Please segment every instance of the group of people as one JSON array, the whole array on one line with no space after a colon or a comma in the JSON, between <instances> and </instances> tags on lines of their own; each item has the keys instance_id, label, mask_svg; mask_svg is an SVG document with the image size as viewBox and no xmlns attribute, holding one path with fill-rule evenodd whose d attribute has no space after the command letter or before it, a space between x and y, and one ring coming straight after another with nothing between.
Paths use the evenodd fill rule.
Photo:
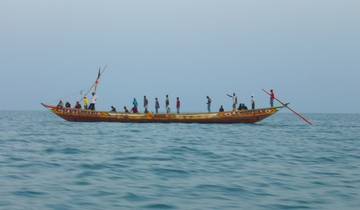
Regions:
<instances>
[{"instance_id":1,"label":"group of people","mask_svg":"<svg viewBox=\"0 0 360 210\"><path fill-rule=\"evenodd\" d=\"M136 98L134 98L132 104L133 106L131 110L131 113L139 113L139 109L138 106L139 106L138 102ZM145 95L143 101L144 113L148 113L149 111L149 101L147 97ZM167 94L166 96L165 103L166 113L171 113L170 102L169 96ZM176 113L179 114L180 114L181 102L179 97L177 97L176 100ZM155 113L158 114L160 109L160 103L158 98L155 98ZM125 113L129 113L128 107L124 106L124 111Z\"/></svg>"},{"instance_id":2,"label":"group of people","mask_svg":"<svg viewBox=\"0 0 360 210\"><path fill-rule=\"evenodd\" d=\"M83 98L83 108L86 110L91 110L95 111L95 107L97 99L96 93L94 92L92 93L91 104L90 101L85 95ZM62 100L60 100L57 106L57 108L72 108L70 103L68 102L65 103L65 106ZM77 101L74 107L76 109L82 109L82 106L80 102L78 101Z\"/></svg>"},{"instance_id":3,"label":"group of people","mask_svg":"<svg viewBox=\"0 0 360 210\"><path fill-rule=\"evenodd\" d=\"M92 93L91 104L89 99L85 96L83 99L83 106L85 110L95 110L95 106L97 101L97 97L95 92ZM240 102L238 107L238 99L235 93L231 94L233 95L227 94L232 100L232 105L233 111L240 110L246 110L248 109L246 105ZM170 102L169 95L166 95L165 100L165 109L167 114L171 113ZM136 98L134 98L132 103L133 107L131 109L131 113L135 113L139 113L138 102ZM148 98L144 95L143 101L144 113L149 113L149 102ZM59 108L71 108L71 104L68 102L66 102L65 105L61 99L57 106ZM178 96L176 99L176 113L180 115L180 110L182 104ZM270 90L270 106L273 107L274 105L275 95L273 90ZM208 96L206 96L207 102L207 110L210 114L211 111L212 99ZM160 103L158 98L155 98L155 113L158 114L160 109ZM251 108L252 110L256 109L256 105L255 100L253 96L251 96ZM77 101L74 107L76 109L83 109L79 101ZM124 113L130 113L130 112L126 106L124 106ZM117 112L116 108L113 106L111 106L111 112ZM219 111L220 112L225 112L223 105L221 105Z\"/></svg>"},{"instance_id":4,"label":"group of people","mask_svg":"<svg viewBox=\"0 0 360 210\"><path fill-rule=\"evenodd\" d=\"M228 96L232 98L233 105L232 103L232 105L233 111L240 110L246 110L248 109L246 105L242 103L239 103L238 109L237 107L238 103L238 99L235 93L232 94L234 95L227 94ZM273 107L274 107L274 103L275 99L276 99L275 94L273 89L271 89L270 92L270 106ZM256 109L256 105L255 100L253 96L251 96L251 109L254 110Z\"/></svg>"},{"instance_id":5,"label":"group of people","mask_svg":"<svg viewBox=\"0 0 360 210\"><path fill-rule=\"evenodd\" d=\"M233 111L240 110L248 110L247 106L243 103L239 103L239 107L238 104L238 99L235 93L231 94L233 95L227 94L227 95L232 98L232 103ZM171 113L170 102L169 95L165 95L165 110L167 114ZM136 98L134 98L132 104L133 106L131 110L131 113L139 113L139 104ZM143 101L144 113L148 113L149 111L149 101L147 97L148 96L144 96ZM177 97L176 100L176 113L180 115L180 110L182 104L179 97ZM208 96L206 96L207 102L207 110L210 114L212 112L211 108L212 104L212 99ZM156 96L155 101L155 113L158 114L160 109L160 103L158 98ZM273 90L271 90L270 104L273 108L274 104L275 95ZM256 109L256 105L255 100L253 96L251 96L251 108L252 110ZM219 112L224 112L225 110L222 104L219 109ZM130 112L126 106L124 106L124 112L126 113L130 113ZM111 111L117 110L113 107L113 106L112 107Z\"/></svg>"}]
</instances>

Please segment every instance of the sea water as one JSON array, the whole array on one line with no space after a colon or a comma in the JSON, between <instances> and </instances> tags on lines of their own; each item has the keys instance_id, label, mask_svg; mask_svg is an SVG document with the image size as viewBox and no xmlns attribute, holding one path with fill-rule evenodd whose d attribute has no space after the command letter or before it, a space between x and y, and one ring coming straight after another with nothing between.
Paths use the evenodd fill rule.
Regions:
<instances>
[{"instance_id":1,"label":"sea water","mask_svg":"<svg viewBox=\"0 0 360 210\"><path fill-rule=\"evenodd\" d=\"M174 124L73 123L64 121L48 112L4 112L0 113L0 209L32 209L36 210L51 209L57 210L76 209L82 210L138 209L275 209L360 209L360 115L342 114L308 114L316 126L307 126L290 114L279 114L255 125L235 124L227 125Z\"/></svg>"}]
</instances>

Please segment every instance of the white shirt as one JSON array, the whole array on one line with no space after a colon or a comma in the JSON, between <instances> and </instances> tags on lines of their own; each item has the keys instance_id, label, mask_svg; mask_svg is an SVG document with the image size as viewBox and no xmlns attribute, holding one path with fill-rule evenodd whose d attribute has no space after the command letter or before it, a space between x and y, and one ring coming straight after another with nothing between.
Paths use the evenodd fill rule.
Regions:
<instances>
[{"instance_id":1,"label":"white shirt","mask_svg":"<svg viewBox=\"0 0 360 210\"><path fill-rule=\"evenodd\" d=\"M233 97L233 104L237 104L238 100L237 102L237 96L233 96L232 99Z\"/></svg>"},{"instance_id":2,"label":"white shirt","mask_svg":"<svg viewBox=\"0 0 360 210\"><path fill-rule=\"evenodd\" d=\"M92 98L92 103L95 104L96 104L97 98L97 96L95 94Z\"/></svg>"}]
</instances>

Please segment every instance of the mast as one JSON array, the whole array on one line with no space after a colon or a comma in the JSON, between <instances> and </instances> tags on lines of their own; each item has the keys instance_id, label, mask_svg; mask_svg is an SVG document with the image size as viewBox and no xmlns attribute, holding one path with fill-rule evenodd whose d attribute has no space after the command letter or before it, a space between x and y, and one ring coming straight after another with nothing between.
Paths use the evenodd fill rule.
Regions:
<instances>
[{"instance_id":1,"label":"mast","mask_svg":"<svg viewBox=\"0 0 360 210\"><path fill-rule=\"evenodd\" d=\"M102 75L105 71L107 69L107 65L104 66L106 67L101 68L100 66L99 68L97 77L95 81L92 85L84 95L80 94L82 95L82 97L89 95L89 93L94 92L96 94L100 81Z\"/></svg>"}]
</instances>

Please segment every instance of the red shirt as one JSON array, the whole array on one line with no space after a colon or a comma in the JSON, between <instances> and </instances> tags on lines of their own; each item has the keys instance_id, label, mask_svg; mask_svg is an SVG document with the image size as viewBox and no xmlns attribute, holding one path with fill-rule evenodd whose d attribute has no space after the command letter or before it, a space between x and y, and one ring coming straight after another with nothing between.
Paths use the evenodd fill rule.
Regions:
<instances>
[{"instance_id":1,"label":"red shirt","mask_svg":"<svg viewBox=\"0 0 360 210\"><path fill-rule=\"evenodd\" d=\"M275 99L275 95L274 92L271 92L271 99Z\"/></svg>"},{"instance_id":2,"label":"red shirt","mask_svg":"<svg viewBox=\"0 0 360 210\"><path fill-rule=\"evenodd\" d=\"M179 108L180 108L181 103L180 103L179 99L176 104L176 107Z\"/></svg>"}]
</instances>

